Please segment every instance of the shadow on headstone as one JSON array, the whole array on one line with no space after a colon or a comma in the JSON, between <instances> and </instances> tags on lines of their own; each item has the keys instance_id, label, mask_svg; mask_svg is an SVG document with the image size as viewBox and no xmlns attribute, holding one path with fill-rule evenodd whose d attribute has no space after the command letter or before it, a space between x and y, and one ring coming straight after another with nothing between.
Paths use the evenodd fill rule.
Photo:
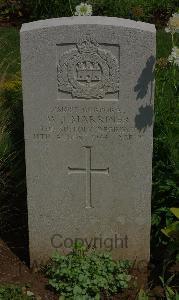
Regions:
<instances>
[{"instance_id":1,"label":"shadow on headstone","mask_svg":"<svg viewBox=\"0 0 179 300\"><path fill-rule=\"evenodd\" d=\"M150 94L150 103L152 99L153 95L154 77L155 79L154 72L155 58L154 56L150 56L146 63L146 65L141 74L134 89L135 92L137 93L136 100L142 99L146 96L149 91ZM145 106L142 105L139 109L139 114L136 115L135 120L135 127L140 131L145 131L148 127L152 126L153 120L154 110L152 105L150 104Z\"/></svg>"},{"instance_id":2,"label":"shadow on headstone","mask_svg":"<svg viewBox=\"0 0 179 300\"><path fill-rule=\"evenodd\" d=\"M154 113L152 105L147 105L145 106L141 106L139 109L139 113L135 118L135 125L138 130L141 131L143 130L144 132L147 128L147 126L152 126L153 121L153 117Z\"/></svg>"},{"instance_id":3,"label":"shadow on headstone","mask_svg":"<svg viewBox=\"0 0 179 300\"><path fill-rule=\"evenodd\" d=\"M150 56L146 63L146 65L141 74L138 80L137 84L134 88L134 91L137 92L137 96L136 100L141 99L143 99L146 95L149 89L149 87L151 91L150 96L152 99L153 91L154 71L154 68L155 60L154 56Z\"/></svg>"}]
</instances>

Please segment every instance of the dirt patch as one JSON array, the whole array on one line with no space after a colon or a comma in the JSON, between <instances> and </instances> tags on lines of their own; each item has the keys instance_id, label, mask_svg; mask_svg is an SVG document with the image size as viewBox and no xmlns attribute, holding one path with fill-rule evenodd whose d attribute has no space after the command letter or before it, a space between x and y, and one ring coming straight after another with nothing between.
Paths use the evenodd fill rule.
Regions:
<instances>
[{"instance_id":1,"label":"dirt patch","mask_svg":"<svg viewBox=\"0 0 179 300\"><path fill-rule=\"evenodd\" d=\"M39 296L44 300L58 300L59 298L54 292L49 289L48 285L48 281L41 273L37 273L36 270L31 270L17 258L2 240L0 240L0 284L15 284L19 285L23 287L28 286L30 291L33 292L36 297ZM142 269L133 269L132 274L136 279L136 287L134 287L134 279L131 283L131 287L123 293L112 297L111 296L110 300L118 300L116 299L125 300L135 300L140 289L141 288L145 289L147 286L148 268ZM109 299L108 297L104 295L103 300Z\"/></svg>"},{"instance_id":2,"label":"dirt patch","mask_svg":"<svg viewBox=\"0 0 179 300\"><path fill-rule=\"evenodd\" d=\"M57 300L59 296L57 296L47 288L48 280L41 274L37 273L33 273L33 271L31 270L18 259L9 249L1 239L0 242L0 283L3 284L16 284L22 286L29 286L29 290L33 292L35 296L39 296L44 300Z\"/></svg>"}]
</instances>

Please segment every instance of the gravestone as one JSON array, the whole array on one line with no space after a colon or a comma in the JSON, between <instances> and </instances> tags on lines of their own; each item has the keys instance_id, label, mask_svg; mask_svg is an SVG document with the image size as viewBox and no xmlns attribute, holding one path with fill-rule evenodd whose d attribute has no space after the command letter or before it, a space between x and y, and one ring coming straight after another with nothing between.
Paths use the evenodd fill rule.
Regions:
<instances>
[{"instance_id":1,"label":"gravestone","mask_svg":"<svg viewBox=\"0 0 179 300\"><path fill-rule=\"evenodd\" d=\"M56 249L66 253L78 240L89 248L111 251L114 258L149 259L150 249L152 162L154 73L155 53L155 27L150 24L115 18L101 17L71 17L38 21L22 25L21 33L21 46L24 118L26 155L28 211L30 252L31 260L46 260Z\"/></svg>"}]
</instances>

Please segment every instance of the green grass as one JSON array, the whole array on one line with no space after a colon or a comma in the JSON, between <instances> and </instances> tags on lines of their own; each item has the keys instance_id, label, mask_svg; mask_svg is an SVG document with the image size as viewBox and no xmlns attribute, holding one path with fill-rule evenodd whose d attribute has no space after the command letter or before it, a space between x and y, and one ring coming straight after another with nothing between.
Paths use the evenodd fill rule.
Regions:
<instances>
[{"instance_id":1,"label":"green grass","mask_svg":"<svg viewBox=\"0 0 179 300\"><path fill-rule=\"evenodd\" d=\"M170 56L172 46L172 42L171 35L163 30L159 30L158 32L157 30L157 58L164 57L168 58L169 54ZM175 45L176 43L179 47L179 34L175 34Z\"/></svg>"},{"instance_id":2,"label":"green grass","mask_svg":"<svg viewBox=\"0 0 179 300\"><path fill-rule=\"evenodd\" d=\"M0 234L4 241L8 242L11 236L14 249L19 256L23 257L25 250L21 251L19 245L23 247L27 242L27 237L26 202L24 201L26 198L25 170L24 145L23 123L21 81L19 78L20 65L19 31L12 27L13 28L0 28L0 109ZM14 228L24 228L21 230L14 230Z\"/></svg>"},{"instance_id":3,"label":"green grass","mask_svg":"<svg viewBox=\"0 0 179 300\"><path fill-rule=\"evenodd\" d=\"M179 74L179 69L169 64L166 65L168 56L171 54L172 42L171 35L163 31L157 31L157 59L163 59L164 65L157 65L155 77L156 81L155 100L155 113L154 136L153 170L153 182L152 205L152 248L155 249L158 244L167 244L168 242L161 232L162 227L169 226L173 218L169 208L178 206L179 192L178 181L179 183L179 149L178 145L179 141L179 80L178 82ZM175 37L175 45L179 46L179 33ZM166 255L168 255L166 250Z\"/></svg>"},{"instance_id":4,"label":"green grass","mask_svg":"<svg viewBox=\"0 0 179 300\"><path fill-rule=\"evenodd\" d=\"M19 36L19 31L15 28L11 27L7 28L6 27L2 28L0 26L0 82L4 75L11 78L15 74L20 71L20 55Z\"/></svg>"}]
</instances>

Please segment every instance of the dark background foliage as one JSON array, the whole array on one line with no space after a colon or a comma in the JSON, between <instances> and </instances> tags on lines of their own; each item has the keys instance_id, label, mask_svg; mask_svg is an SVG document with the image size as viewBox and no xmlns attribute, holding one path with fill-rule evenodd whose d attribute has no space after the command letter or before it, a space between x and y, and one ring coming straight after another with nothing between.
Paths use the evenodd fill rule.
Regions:
<instances>
[{"instance_id":1,"label":"dark background foliage","mask_svg":"<svg viewBox=\"0 0 179 300\"><path fill-rule=\"evenodd\" d=\"M161 27L165 25L169 17L172 13L177 11L178 7L178 0L90 0L86 2L93 5L93 15L97 15L118 17L129 18L142 21L148 22L155 23L157 27ZM76 5L81 1L75 0L0 0L0 19L7 19L10 21L20 22L29 21L48 18L58 17L71 16L75 10Z\"/></svg>"}]
</instances>

